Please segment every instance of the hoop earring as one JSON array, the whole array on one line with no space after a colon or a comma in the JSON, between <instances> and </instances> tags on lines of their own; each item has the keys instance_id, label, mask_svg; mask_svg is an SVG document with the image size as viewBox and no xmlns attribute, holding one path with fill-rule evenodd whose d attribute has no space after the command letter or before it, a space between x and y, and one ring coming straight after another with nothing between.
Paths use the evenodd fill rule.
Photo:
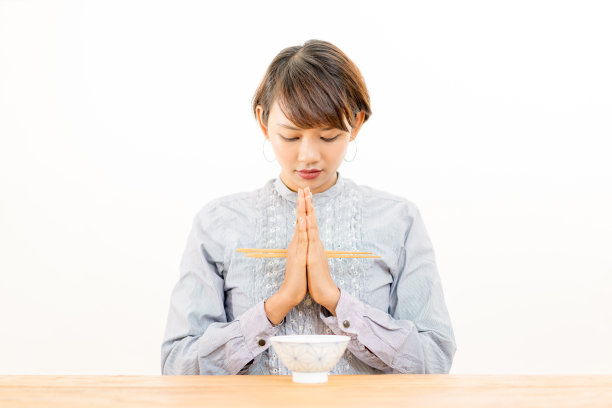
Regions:
<instances>
[{"instance_id":1,"label":"hoop earring","mask_svg":"<svg viewBox=\"0 0 612 408\"><path fill-rule=\"evenodd\" d=\"M355 158L357 153L357 149L356 140L356 139L353 140L353 144L355 147L353 156L351 160L347 160L345 155L344 161L348 162L352 162ZM352 143L349 143L349 147L351 144Z\"/></svg>"},{"instance_id":2,"label":"hoop earring","mask_svg":"<svg viewBox=\"0 0 612 408\"><path fill-rule=\"evenodd\" d=\"M269 146L271 146L271 144L268 139L266 138L264 138L263 145L262 144L262 149L263 155L266 161L271 162L277 161L276 160L276 158L269 160L267 156L266 155L265 147L266 145L266 141L268 141L269 142Z\"/></svg>"}]
</instances>

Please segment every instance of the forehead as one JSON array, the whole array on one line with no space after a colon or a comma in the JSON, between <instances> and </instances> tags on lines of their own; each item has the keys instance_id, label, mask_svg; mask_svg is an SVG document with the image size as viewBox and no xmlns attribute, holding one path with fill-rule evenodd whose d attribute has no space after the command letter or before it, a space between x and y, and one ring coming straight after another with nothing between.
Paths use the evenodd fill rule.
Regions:
<instances>
[{"instance_id":1,"label":"forehead","mask_svg":"<svg viewBox=\"0 0 612 408\"><path fill-rule=\"evenodd\" d=\"M279 126L283 128L294 130L303 130L296 125L288 118L284 114L277 101L274 101L270 109L270 123L275 126Z\"/></svg>"},{"instance_id":2,"label":"forehead","mask_svg":"<svg viewBox=\"0 0 612 408\"><path fill-rule=\"evenodd\" d=\"M274 117L276 120L289 125L294 126L295 126L285 115L280 107L280 106L276 100L275 100L271 106L269 115L270 117Z\"/></svg>"},{"instance_id":3,"label":"forehead","mask_svg":"<svg viewBox=\"0 0 612 408\"><path fill-rule=\"evenodd\" d=\"M272 104L270 108L269 117L269 124L285 129L296 130L306 130L294 124L290 119L286 117L276 99ZM324 131L335 129L336 128L330 127L321 127L316 129Z\"/></svg>"}]
</instances>

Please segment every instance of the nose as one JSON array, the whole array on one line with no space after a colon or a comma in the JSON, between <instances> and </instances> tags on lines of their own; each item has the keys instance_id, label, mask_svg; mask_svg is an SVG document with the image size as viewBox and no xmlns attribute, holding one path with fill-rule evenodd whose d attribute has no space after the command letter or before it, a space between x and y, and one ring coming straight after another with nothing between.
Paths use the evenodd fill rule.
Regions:
<instances>
[{"instance_id":1,"label":"nose","mask_svg":"<svg viewBox=\"0 0 612 408\"><path fill-rule=\"evenodd\" d=\"M308 138L302 138L300 141L299 152L298 157L298 161L305 163L316 163L320 161L320 156L319 147L316 141L309 140Z\"/></svg>"}]
</instances>

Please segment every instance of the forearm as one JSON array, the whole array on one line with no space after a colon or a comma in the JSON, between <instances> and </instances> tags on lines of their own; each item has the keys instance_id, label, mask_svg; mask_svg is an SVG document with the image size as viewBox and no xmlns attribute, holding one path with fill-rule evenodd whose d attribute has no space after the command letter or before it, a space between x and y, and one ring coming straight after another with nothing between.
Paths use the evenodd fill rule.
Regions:
<instances>
[{"instance_id":1,"label":"forearm","mask_svg":"<svg viewBox=\"0 0 612 408\"><path fill-rule=\"evenodd\" d=\"M325 322L335 334L346 335L351 337L348 348L354 355L366 364L385 372L412 373L449 373L455 348L454 340L446 338L440 333L429 331L420 332L412 321L393 319L390 315L370 306L343 292L336 311L338 316L322 317Z\"/></svg>"},{"instance_id":2,"label":"forearm","mask_svg":"<svg viewBox=\"0 0 612 408\"><path fill-rule=\"evenodd\" d=\"M185 375L206 374L229 375L237 374L247 365L269 347L268 338L274 335L278 329L269 322L265 313L262 301L244 313L236 320L228 323L211 323L200 336L187 335L181 338L174 337L173 341L169 335L162 346L162 375Z\"/></svg>"}]
</instances>

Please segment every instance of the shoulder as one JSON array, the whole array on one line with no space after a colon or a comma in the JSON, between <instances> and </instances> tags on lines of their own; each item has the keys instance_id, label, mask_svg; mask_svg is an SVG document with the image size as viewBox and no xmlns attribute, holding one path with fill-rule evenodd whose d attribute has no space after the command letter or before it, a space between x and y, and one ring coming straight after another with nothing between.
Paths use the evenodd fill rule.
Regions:
<instances>
[{"instance_id":1,"label":"shoulder","mask_svg":"<svg viewBox=\"0 0 612 408\"><path fill-rule=\"evenodd\" d=\"M268 181L265 186L253 190L238 192L213 198L201 207L196 216L196 220L203 226L212 227L210 226L229 227L237 223L241 225L246 225L251 220L256 210L256 204L259 197L263 190L269 187L270 181Z\"/></svg>"},{"instance_id":2,"label":"shoulder","mask_svg":"<svg viewBox=\"0 0 612 408\"><path fill-rule=\"evenodd\" d=\"M364 185L356 186L361 193L363 204L362 209L363 213L363 224L366 236L378 242L384 242L393 255L391 259L395 259L400 263L408 248L411 255L420 254L431 254L431 259L434 259L432 244L424 224L420 210L414 202L402 196Z\"/></svg>"},{"instance_id":3,"label":"shoulder","mask_svg":"<svg viewBox=\"0 0 612 408\"><path fill-rule=\"evenodd\" d=\"M206 253L206 257L217 262L227 262L231 254L227 251L232 247L232 243L242 237L253 235L256 206L253 205L262 189L239 192L216 197L207 202L197 211L192 223L192 231L190 235L200 249Z\"/></svg>"},{"instance_id":4,"label":"shoulder","mask_svg":"<svg viewBox=\"0 0 612 408\"><path fill-rule=\"evenodd\" d=\"M419 209L415 203L408 198L366 185L359 185L350 181L351 188L358 190L358 195L362 201L361 208L362 230L365 237L372 237L376 240L384 240L395 253L399 254L402 246L410 236L415 237L421 235L423 220Z\"/></svg>"},{"instance_id":5,"label":"shoulder","mask_svg":"<svg viewBox=\"0 0 612 408\"><path fill-rule=\"evenodd\" d=\"M383 214L390 218L395 215L405 218L413 218L419 216L419 210L416 204L412 201L402 196L366 185L360 185L351 180L346 180L347 185L352 189L357 190L363 201L363 208L369 213Z\"/></svg>"}]
</instances>

